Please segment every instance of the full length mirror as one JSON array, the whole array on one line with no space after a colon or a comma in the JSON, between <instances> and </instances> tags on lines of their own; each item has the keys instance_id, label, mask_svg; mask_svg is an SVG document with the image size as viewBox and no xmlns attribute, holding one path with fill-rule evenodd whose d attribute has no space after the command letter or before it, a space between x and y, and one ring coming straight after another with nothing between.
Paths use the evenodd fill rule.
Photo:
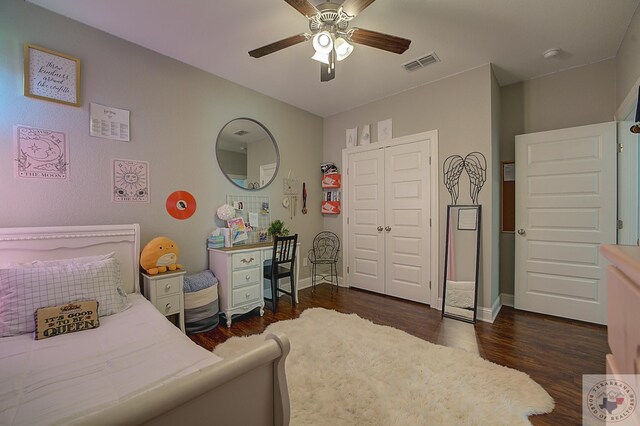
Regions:
<instances>
[{"instance_id":1,"label":"full length mirror","mask_svg":"<svg viewBox=\"0 0 640 426\"><path fill-rule=\"evenodd\" d=\"M248 118L240 118L229 121L221 130L216 140L216 155L219 166L223 173L232 183L241 188L251 190L261 189L269 185L275 178L279 165L279 151L274 138L267 128L258 121Z\"/></svg>"},{"instance_id":2,"label":"full length mirror","mask_svg":"<svg viewBox=\"0 0 640 426\"><path fill-rule=\"evenodd\" d=\"M474 323L476 319L478 288L480 238L481 206L477 205L449 205L447 209L447 226L445 251L445 260L442 316L449 317Z\"/></svg>"}]
</instances>

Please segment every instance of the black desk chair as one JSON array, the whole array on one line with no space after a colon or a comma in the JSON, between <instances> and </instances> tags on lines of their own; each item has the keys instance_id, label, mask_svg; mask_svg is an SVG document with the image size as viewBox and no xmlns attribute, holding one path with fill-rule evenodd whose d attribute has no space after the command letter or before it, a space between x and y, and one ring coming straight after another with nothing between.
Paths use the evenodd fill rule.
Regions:
<instances>
[{"instance_id":1,"label":"black desk chair","mask_svg":"<svg viewBox=\"0 0 640 426\"><path fill-rule=\"evenodd\" d=\"M295 271L295 258L298 234L291 236L275 236L274 240L272 257L270 265L266 264L264 267L264 278L269 280L271 285L271 298L264 298L271 303L273 313L277 312L277 303L280 292L290 296L292 300L292 305L297 305L295 294L296 294ZM277 285L281 278L289 278L291 285L291 292L284 290Z\"/></svg>"},{"instance_id":2,"label":"black desk chair","mask_svg":"<svg viewBox=\"0 0 640 426\"><path fill-rule=\"evenodd\" d=\"M312 265L312 286L314 290L318 276L323 281L328 281L330 285L335 283L337 289L338 287L337 264L340 247L340 241L338 237L335 233L328 231L323 231L316 235L313 242L313 247L308 254L308 258ZM329 272L318 273L318 265L329 265ZM333 292L333 285L331 288Z\"/></svg>"}]
</instances>

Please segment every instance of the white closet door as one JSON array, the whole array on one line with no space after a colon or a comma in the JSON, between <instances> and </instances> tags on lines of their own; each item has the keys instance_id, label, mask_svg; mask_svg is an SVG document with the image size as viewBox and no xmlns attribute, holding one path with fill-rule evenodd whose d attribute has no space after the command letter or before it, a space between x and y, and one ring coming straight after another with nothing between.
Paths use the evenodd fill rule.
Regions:
<instances>
[{"instance_id":1,"label":"white closet door","mask_svg":"<svg viewBox=\"0 0 640 426\"><path fill-rule=\"evenodd\" d=\"M348 231L349 244L348 253L349 283L350 286L380 293L385 292L384 253L384 150L373 150L350 155L348 165L349 174L348 213L349 220Z\"/></svg>"},{"instance_id":2,"label":"white closet door","mask_svg":"<svg viewBox=\"0 0 640 426\"><path fill-rule=\"evenodd\" d=\"M606 303L605 262L599 252L599 244L616 242L616 127L614 122L594 125L516 136L516 201L515 296L515 308L597 323L606 324Z\"/></svg>"},{"instance_id":3,"label":"white closet door","mask_svg":"<svg viewBox=\"0 0 640 426\"><path fill-rule=\"evenodd\" d=\"M430 235L429 219L430 213L430 191L429 146L424 141L388 147L385 151L385 259L386 280L385 294L424 303L430 303Z\"/></svg>"}]
</instances>

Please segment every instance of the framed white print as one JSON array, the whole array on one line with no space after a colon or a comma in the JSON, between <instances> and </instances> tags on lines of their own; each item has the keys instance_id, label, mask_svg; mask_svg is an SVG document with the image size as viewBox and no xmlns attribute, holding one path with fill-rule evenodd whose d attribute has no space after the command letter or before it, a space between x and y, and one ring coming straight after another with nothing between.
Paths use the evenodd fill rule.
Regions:
<instances>
[{"instance_id":1,"label":"framed white print","mask_svg":"<svg viewBox=\"0 0 640 426\"><path fill-rule=\"evenodd\" d=\"M112 159L112 201L119 203L149 203L149 163L145 161L117 159Z\"/></svg>"},{"instance_id":2,"label":"framed white print","mask_svg":"<svg viewBox=\"0 0 640 426\"><path fill-rule=\"evenodd\" d=\"M388 119L377 122L377 131L378 141L383 141L392 139L392 119Z\"/></svg>"},{"instance_id":3,"label":"framed white print","mask_svg":"<svg viewBox=\"0 0 640 426\"><path fill-rule=\"evenodd\" d=\"M357 145L357 141L358 127L350 129L346 129L346 147L349 148L354 147Z\"/></svg>"},{"instance_id":4,"label":"framed white print","mask_svg":"<svg viewBox=\"0 0 640 426\"><path fill-rule=\"evenodd\" d=\"M460 208L458 211L458 230L477 230L477 208L473 207L471 208Z\"/></svg>"},{"instance_id":5,"label":"framed white print","mask_svg":"<svg viewBox=\"0 0 640 426\"><path fill-rule=\"evenodd\" d=\"M360 136L360 138L359 145L369 145L371 141L370 130L370 125L368 124L362 126L362 132Z\"/></svg>"},{"instance_id":6,"label":"framed white print","mask_svg":"<svg viewBox=\"0 0 640 426\"><path fill-rule=\"evenodd\" d=\"M25 44L24 49L24 96L75 106L80 106L80 60L71 56L31 44Z\"/></svg>"},{"instance_id":7,"label":"framed white print","mask_svg":"<svg viewBox=\"0 0 640 426\"><path fill-rule=\"evenodd\" d=\"M66 133L61 131L42 129L17 124L14 128L15 156L15 174L17 178L49 180L69 180L69 147Z\"/></svg>"}]
</instances>

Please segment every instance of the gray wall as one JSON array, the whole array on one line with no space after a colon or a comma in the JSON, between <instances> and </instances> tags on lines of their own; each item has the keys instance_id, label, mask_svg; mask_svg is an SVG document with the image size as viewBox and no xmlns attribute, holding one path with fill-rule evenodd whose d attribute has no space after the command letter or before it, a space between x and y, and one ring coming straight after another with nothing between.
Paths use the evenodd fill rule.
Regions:
<instances>
[{"instance_id":1,"label":"gray wall","mask_svg":"<svg viewBox=\"0 0 640 426\"><path fill-rule=\"evenodd\" d=\"M224 165L225 172L229 175L243 176L247 177L247 153L245 152L242 153L233 151L223 150L217 150L217 156L219 163Z\"/></svg>"},{"instance_id":2,"label":"gray wall","mask_svg":"<svg viewBox=\"0 0 640 426\"><path fill-rule=\"evenodd\" d=\"M616 85L616 105L620 106L629 92L633 90L637 93L639 87L634 87L640 77L640 6L636 10L628 29L617 53L616 59L617 65L616 74L617 78Z\"/></svg>"},{"instance_id":3,"label":"gray wall","mask_svg":"<svg viewBox=\"0 0 640 426\"><path fill-rule=\"evenodd\" d=\"M439 211L440 215L439 234L440 260L438 287L441 296L444 260L444 241L446 218L446 207L451 198L442 183L441 172L443 159L453 154L465 155L472 151L480 151L488 158L487 183L479 195L483 209L482 238L481 260L483 265L479 301L480 306L490 307L495 299L492 295L492 282L497 289L498 275L493 258L493 250L492 234L495 230L492 221L494 198L490 178L494 173L492 159L491 107L492 103L492 72L489 64L475 69L429 84L326 118L324 122L324 160L335 162L342 171L341 152L346 145L345 136L346 129L371 124L371 142L377 142L377 122L389 118L393 119L393 137L399 137L437 129L439 133L439 160L433 162L439 173ZM324 228L342 235L342 215L334 217L327 216L324 220ZM467 187L461 180L459 204L470 203Z\"/></svg>"},{"instance_id":4,"label":"gray wall","mask_svg":"<svg viewBox=\"0 0 640 426\"><path fill-rule=\"evenodd\" d=\"M322 118L296 108L151 51L60 16L20 0L3 0L0 4L0 198L5 206L0 211L0 227L133 223L141 223L143 244L159 234L175 239L181 249L181 261L191 272L207 268L205 237L214 227L215 209L225 202L226 194L250 194L235 187L224 178L217 164L214 151L216 137L223 125L235 117L253 117L269 128L279 145L282 163L274 185L256 194L271 196L271 219L283 218L290 230L301 234L304 254L309 248L314 235L322 229L322 219L318 209L310 207L308 215L298 214L292 221L280 202L282 195L281 177L291 169L296 177L306 182L320 182L319 166L322 156ZM80 58L82 67L82 106L74 107L23 97L23 43L33 43ZM70 179L67 183L16 179L13 175L13 145L12 128L16 123L67 132L70 143ZM140 205L111 203L110 162L113 158L145 160L150 162L150 203ZM89 102L95 102L131 111L131 143L89 137ZM189 220L174 220L165 210L165 198L176 189L190 191L197 199L197 211ZM322 193L319 185L309 185L309 199L318 201ZM305 277L309 273L305 267L301 272Z\"/></svg>"},{"instance_id":5,"label":"gray wall","mask_svg":"<svg viewBox=\"0 0 640 426\"><path fill-rule=\"evenodd\" d=\"M616 68L615 60L611 59L586 66L572 69L539 78L502 87L500 91L500 161L513 161L515 157L515 135L613 121L616 106L615 91ZM514 233L500 233L500 293L514 294L514 256L515 244Z\"/></svg>"}]
</instances>

